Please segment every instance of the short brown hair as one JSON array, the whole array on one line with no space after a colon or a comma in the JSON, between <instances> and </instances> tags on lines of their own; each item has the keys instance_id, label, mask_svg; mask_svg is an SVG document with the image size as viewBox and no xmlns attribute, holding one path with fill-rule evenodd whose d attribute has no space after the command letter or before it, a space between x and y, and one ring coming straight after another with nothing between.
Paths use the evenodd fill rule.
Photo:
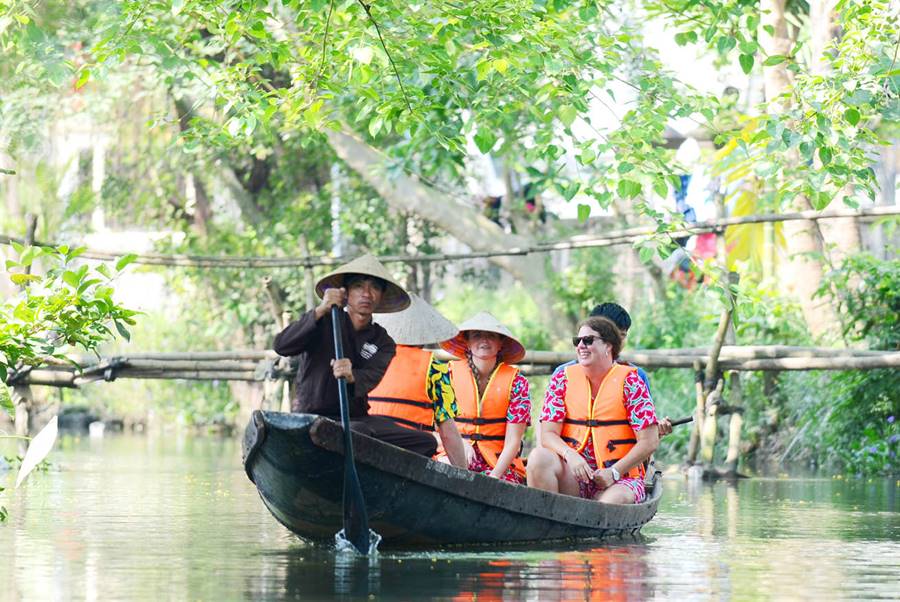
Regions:
<instances>
[{"instance_id":1,"label":"short brown hair","mask_svg":"<svg viewBox=\"0 0 900 602\"><path fill-rule=\"evenodd\" d=\"M592 316L582 321L579 325L579 330L583 327L587 327L598 333L600 339L611 346L611 351L613 360L617 360L622 348L623 341L621 332L615 324L610 320L606 318L598 316Z\"/></svg>"}]
</instances>

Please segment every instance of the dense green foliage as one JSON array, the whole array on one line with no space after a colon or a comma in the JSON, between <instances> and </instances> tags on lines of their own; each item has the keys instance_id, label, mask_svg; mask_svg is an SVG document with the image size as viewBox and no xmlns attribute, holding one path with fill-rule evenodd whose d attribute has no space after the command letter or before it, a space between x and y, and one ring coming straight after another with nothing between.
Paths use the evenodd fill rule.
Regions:
<instances>
[{"instance_id":1,"label":"dense green foliage","mask_svg":"<svg viewBox=\"0 0 900 602\"><path fill-rule=\"evenodd\" d=\"M864 473L895 473L900 471L897 455L900 449L900 370L882 370L837 372L831 376L821 378L821 395L810 398L797 422L806 425L815 425L809 431L810 454L817 463L835 463L846 470ZM900 258L881 262L868 254L848 258L830 277L832 290L836 290L847 316L851 318L846 325L847 334L852 340L862 342L879 349L900 350Z\"/></svg>"},{"instance_id":2,"label":"dense green foliage","mask_svg":"<svg viewBox=\"0 0 900 602\"><path fill-rule=\"evenodd\" d=\"M65 360L64 350L68 347L76 347L92 352L104 341L120 335L128 339L129 335L126 325L133 325L135 312L118 305L113 298L112 279L135 258L127 255L118 262L114 272L103 263L92 269L87 264L75 265L75 260L85 249L27 247L13 245L19 256L18 260L7 259L6 269L12 282L23 287L23 293L0 304L0 381L5 381L12 371L39 364L49 359ZM25 273L25 268L32 266L36 260L44 260L48 265L43 275Z\"/></svg>"},{"instance_id":3,"label":"dense green foliage","mask_svg":"<svg viewBox=\"0 0 900 602\"><path fill-rule=\"evenodd\" d=\"M111 228L152 227L164 232L157 249L168 253L275 257L368 251L379 254L429 253L439 249L448 225L436 222L426 210L409 214L375 191L370 174L352 170L340 160L327 135L339 129L384 155L372 172L413 175L431 192L470 204L465 181L472 155L488 155L505 173L545 194L577 203L582 221L599 207L613 208L623 220L658 221L660 235L641 242L640 257L647 263L672 248L666 230L682 217L652 203L668 196L688 167L677 163L665 133L674 119L690 119L721 148L714 171L735 190L751 182L754 211L782 210L803 194L819 209L840 197L851 205L875 191L874 148L896 133L898 82L896 8L883 1L838 2L833 20L837 37L813 51L809 5L787 2L787 54L766 55L767 38L776 33L760 3L751 1L505 0L411 4L402 2L217 0L35 2L0 0L0 150L15 161L20 204L39 216L38 238L53 240L90 231L90 212L100 208ZM839 458L847 465L880 471L892 451L867 452L892 436L890 376L872 372L841 375L784 375L774 396L766 394L761 376L745 378L749 444L824 461L834 449L857 450ZM559 272L550 259L535 260L553 294L552 308L538 306L527 287L506 285L497 268L478 263L388 266L414 290L437 290L440 308L455 321L484 308L496 313L531 349L561 347L548 333L549 308L574 321L598 302L619 298L610 252L578 249ZM278 318L269 307L258 271L189 269L167 271L168 287L183 300L179 319L155 315L138 325L134 345L153 350L260 348L269 345ZM657 303L636 302L630 348L662 348L708 344L722 307L713 277L690 293L671 285ZM666 68L656 40L646 39L645 23L658 18L675 43L715 55L719 67L737 66L756 81L781 69L790 79L783 95L754 106L720 90L695 91ZM852 264L834 275L849 338L895 349L896 269L872 262ZM195 424L238 411L226 384L129 383L70 395L129 413L141 410L121 400L152 399L158 412ZM741 344L811 341L796 307L752 267L739 266L737 338ZM102 185L91 182L86 157L76 157L80 180L72 192L60 194L69 165L54 165L39 152L49 135L43 126L73 119L103 124L107 157ZM70 342L91 348L131 316L101 311L105 279L77 290L93 277L74 265L54 281L92 314L70 318L89 333L66 332ZM693 379L686 371L660 370L651 375L661 414L679 415L694 407ZM306 274L300 268L278 268L267 273L294 313L306 305ZM572 236L581 226L562 226L551 216L546 224L520 219L518 233L539 240ZM55 350L27 340L10 363ZM688 429L683 427L665 443L672 456L682 452ZM3 231L21 232L22 215L0 215ZM521 211L523 190L512 189L510 212ZM797 444L766 445L784 433L798 436ZM831 440L809 425L813 419L827 422ZM857 445L839 437L868 432Z\"/></svg>"}]
</instances>

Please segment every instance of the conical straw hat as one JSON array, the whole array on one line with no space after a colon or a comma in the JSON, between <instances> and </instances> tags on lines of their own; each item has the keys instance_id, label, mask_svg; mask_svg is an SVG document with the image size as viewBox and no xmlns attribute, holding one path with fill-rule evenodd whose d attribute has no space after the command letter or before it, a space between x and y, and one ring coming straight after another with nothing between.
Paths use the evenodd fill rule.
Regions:
<instances>
[{"instance_id":1,"label":"conical straw hat","mask_svg":"<svg viewBox=\"0 0 900 602\"><path fill-rule=\"evenodd\" d=\"M460 325L460 332L454 338L442 343L441 348L459 358L464 358L468 347L465 333L472 331L483 331L497 333L504 337L502 346L498 356L498 361L513 364L522 360L525 355L525 350L521 343L513 337L512 333L495 317L487 312L480 312Z\"/></svg>"},{"instance_id":2,"label":"conical straw hat","mask_svg":"<svg viewBox=\"0 0 900 602\"><path fill-rule=\"evenodd\" d=\"M402 311L410 305L410 299L408 293L395 280L388 270L372 255L366 254L339 267L319 280L315 288L316 292L321 299L324 295L324 291L328 288L339 288L344 286L348 276L355 275L364 275L376 277L384 281L386 285L381 301L374 311L380 313L389 313Z\"/></svg>"},{"instance_id":3,"label":"conical straw hat","mask_svg":"<svg viewBox=\"0 0 900 602\"><path fill-rule=\"evenodd\" d=\"M418 345L431 345L445 341L457 335L460 330L423 299L414 293L410 293L411 304L408 308L400 312L375 316L374 320L384 328L397 344L413 346Z\"/></svg>"}]
</instances>

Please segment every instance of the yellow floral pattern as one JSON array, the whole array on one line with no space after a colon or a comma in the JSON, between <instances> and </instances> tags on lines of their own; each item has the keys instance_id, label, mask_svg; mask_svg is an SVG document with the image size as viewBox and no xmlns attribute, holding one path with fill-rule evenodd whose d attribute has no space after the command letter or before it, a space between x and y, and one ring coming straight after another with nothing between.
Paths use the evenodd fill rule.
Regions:
<instances>
[{"instance_id":1,"label":"yellow floral pattern","mask_svg":"<svg viewBox=\"0 0 900 602\"><path fill-rule=\"evenodd\" d=\"M429 367L426 385L426 394L434 405L434 416L435 424L439 424L451 418L457 418L459 411L454 391L451 384L448 361L433 359Z\"/></svg>"}]
</instances>

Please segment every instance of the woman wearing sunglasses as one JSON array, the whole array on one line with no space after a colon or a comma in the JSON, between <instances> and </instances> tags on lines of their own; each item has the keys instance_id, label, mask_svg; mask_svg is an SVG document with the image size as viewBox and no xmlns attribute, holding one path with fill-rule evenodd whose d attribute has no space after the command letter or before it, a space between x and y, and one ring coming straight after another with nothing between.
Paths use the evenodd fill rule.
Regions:
<instances>
[{"instance_id":1,"label":"woman wearing sunglasses","mask_svg":"<svg viewBox=\"0 0 900 602\"><path fill-rule=\"evenodd\" d=\"M521 361L525 354L524 347L516 340L508 329L489 313L481 312L460 325L460 331L457 336L440 344L442 348L461 359L450 362L451 380L459 408L456 420L466 448L469 469L519 484L525 484L525 467L519 456L525 431L530 421L531 406L528 381L511 364Z\"/></svg>"},{"instance_id":2,"label":"woman wearing sunglasses","mask_svg":"<svg viewBox=\"0 0 900 602\"><path fill-rule=\"evenodd\" d=\"M573 343L576 349L576 363L556 372L548 385L541 414L541 446L532 451L527 461L527 482L530 487L616 504L640 503L644 498L644 462L657 448L659 439L655 409L647 387L633 366L616 363L622 344L622 337L616 326L606 318L590 317L581 324Z\"/></svg>"}]
</instances>

